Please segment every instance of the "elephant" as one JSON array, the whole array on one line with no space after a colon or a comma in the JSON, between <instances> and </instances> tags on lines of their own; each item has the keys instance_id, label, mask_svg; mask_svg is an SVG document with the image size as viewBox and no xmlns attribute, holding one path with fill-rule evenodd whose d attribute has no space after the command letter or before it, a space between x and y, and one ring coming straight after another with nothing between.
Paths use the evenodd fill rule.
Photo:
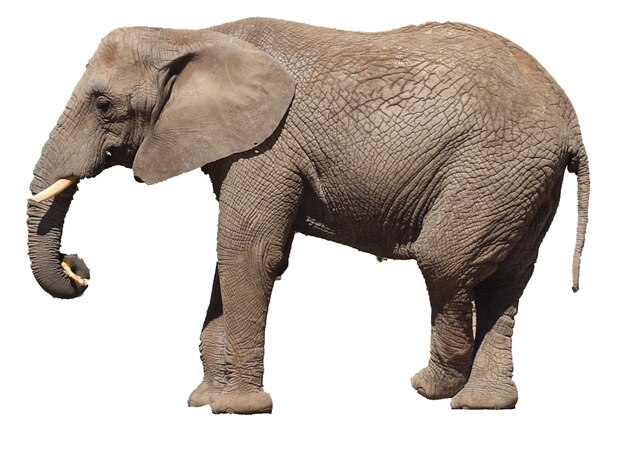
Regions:
<instances>
[{"instance_id":1,"label":"elephant","mask_svg":"<svg viewBox=\"0 0 626 451\"><path fill-rule=\"evenodd\" d=\"M44 147L34 169L27 209L28 245L33 275L42 288L55 298L75 298L87 289L90 272L81 257L60 252L64 220L81 179L93 177L116 164L132 169L136 181L151 185L198 168L208 175L218 202L217 259L209 304L199 344L204 378L188 399L189 406L209 405L214 413L271 413L273 400L263 387L265 324L274 282L286 269L295 232L336 242L385 259L415 260L425 280L431 306L431 354L426 366L411 378L412 388L428 399L451 398L451 408L484 409L514 408L519 395L513 379L512 336L519 299L533 272L540 245L556 213L565 169L577 175L578 214L573 264L573 291L578 290L581 254L586 231L589 197L589 165L574 107L558 84L534 58L507 39L478 27L457 23L429 23L382 32L350 32L274 19L250 18L199 30L134 27L115 29L101 41Z\"/></svg>"}]
</instances>

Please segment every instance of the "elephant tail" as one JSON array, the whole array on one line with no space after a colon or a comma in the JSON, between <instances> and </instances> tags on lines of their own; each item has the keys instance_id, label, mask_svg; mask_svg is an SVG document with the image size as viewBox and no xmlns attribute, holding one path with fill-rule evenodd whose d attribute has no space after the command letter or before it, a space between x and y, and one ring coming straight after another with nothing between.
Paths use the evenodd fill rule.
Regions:
<instances>
[{"instance_id":1,"label":"elephant tail","mask_svg":"<svg viewBox=\"0 0 626 451\"><path fill-rule=\"evenodd\" d=\"M573 277L573 284L572 288L573 292L577 292L579 288L580 265L582 252L584 246L588 217L588 210L590 187L590 179L588 161L578 125L576 126L574 141L570 158L568 165L568 171L577 174L577 179L578 217L575 249L573 259L572 273Z\"/></svg>"}]
</instances>

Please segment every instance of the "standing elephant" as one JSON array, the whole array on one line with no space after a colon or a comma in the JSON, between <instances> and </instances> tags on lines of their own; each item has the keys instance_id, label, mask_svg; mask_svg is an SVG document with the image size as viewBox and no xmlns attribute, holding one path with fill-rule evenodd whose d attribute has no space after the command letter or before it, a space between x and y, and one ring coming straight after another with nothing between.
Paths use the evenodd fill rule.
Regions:
<instances>
[{"instance_id":1,"label":"standing elephant","mask_svg":"<svg viewBox=\"0 0 626 451\"><path fill-rule=\"evenodd\" d=\"M469 25L432 23L379 33L347 32L258 17L201 30L129 28L115 30L102 40L44 148L35 169L28 206L29 253L36 281L52 296L71 299L84 293L90 272L78 256L59 253L63 222L80 179L93 177L112 165L131 167L137 180L151 185L199 167L210 176L219 204L217 261L210 304L201 334L201 355L205 378L188 400L191 406L210 404L214 412L258 413L272 411L272 399L263 389L264 334L269 301L275 279L285 270L294 234L300 232L340 243L386 258L416 260L426 281L433 313L430 362L410 380L418 393L430 399L451 398L453 408L514 408L518 395L512 376L511 340L518 301L532 273L541 242L556 212L565 169L578 174L578 225L573 267L574 291L578 288L579 265L587 221L589 185L588 163L574 109L563 91L535 59L502 37ZM472 328L473 304L476 310L476 330Z\"/></svg>"}]
</instances>

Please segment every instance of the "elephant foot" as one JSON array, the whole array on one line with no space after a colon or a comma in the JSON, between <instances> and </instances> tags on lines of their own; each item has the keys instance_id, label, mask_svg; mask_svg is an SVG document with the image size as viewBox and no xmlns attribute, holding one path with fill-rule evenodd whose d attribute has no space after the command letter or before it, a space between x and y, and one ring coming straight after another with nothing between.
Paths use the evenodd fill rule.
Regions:
<instances>
[{"instance_id":1,"label":"elephant foot","mask_svg":"<svg viewBox=\"0 0 626 451\"><path fill-rule=\"evenodd\" d=\"M271 413L273 405L272 400L270 395L261 389L258 390L238 392L234 391L221 392L215 396L214 400L210 403L213 413L217 414L222 413L250 414L265 413Z\"/></svg>"},{"instance_id":2,"label":"elephant foot","mask_svg":"<svg viewBox=\"0 0 626 451\"><path fill-rule=\"evenodd\" d=\"M480 383L471 381L457 394L451 399L451 407L455 409L514 409L518 399L518 394L517 389L511 378L505 378L498 381L484 382Z\"/></svg>"},{"instance_id":3,"label":"elephant foot","mask_svg":"<svg viewBox=\"0 0 626 451\"><path fill-rule=\"evenodd\" d=\"M219 392L212 384L208 381L203 380L199 385L190 395L187 403L189 407L199 407L211 404Z\"/></svg>"},{"instance_id":4,"label":"elephant foot","mask_svg":"<svg viewBox=\"0 0 626 451\"><path fill-rule=\"evenodd\" d=\"M411 385L418 393L426 398L435 400L436 399L450 398L459 392L465 385L467 381L467 377L454 370L446 371L436 371L429 365L416 374L411 378Z\"/></svg>"}]
</instances>

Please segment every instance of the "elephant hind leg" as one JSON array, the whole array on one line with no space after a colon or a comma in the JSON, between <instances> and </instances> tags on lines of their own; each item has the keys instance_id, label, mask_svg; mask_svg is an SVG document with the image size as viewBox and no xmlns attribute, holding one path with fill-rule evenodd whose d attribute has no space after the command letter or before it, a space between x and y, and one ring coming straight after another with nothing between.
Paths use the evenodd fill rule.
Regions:
<instances>
[{"instance_id":1,"label":"elephant hind leg","mask_svg":"<svg viewBox=\"0 0 626 451\"><path fill-rule=\"evenodd\" d=\"M481 409L503 409L515 407L518 397L517 389L513 380L512 338L519 299L532 273L533 265L522 267L519 273L512 276L497 273L479 284L475 289L476 309L476 322L475 355L469 380L463 389L453 397L451 404L452 408Z\"/></svg>"},{"instance_id":2,"label":"elephant hind leg","mask_svg":"<svg viewBox=\"0 0 626 451\"><path fill-rule=\"evenodd\" d=\"M554 208L539 209L539 213L526 235L500 265L496 271L475 287L476 322L475 355L470 377L466 385L451 401L452 408L497 409L514 408L519 397L513 378L512 337L519 300L533 272L540 244L554 213Z\"/></svg>"},{"instance_id":3,"label":"elephant hind leg","mask_svg":"<svg viewBox=\"0 0 626 451\"><path fill-rule=\"evenodd\" d=\"M502 262L498 266L496 271L475 286L476 322L475 355L470 377L466 385L451 401L452 408L502 409L515 407L518 397L517 389L513 380L512 337L519 300L533 272L540 245L550 225L556 210L557 201L549 201L537 208L537 213L529 223L525 234ZM558 188L554 195L558 201Z\"/></svg>"},{"instance_id":4,"label":"elephant hind leg","mask_svg":"<svg viewBox=\"0 0 626 451\"><path fill-rule=\"evenodd\" d=\"M485 229L485 213L473 205L455 201L451 196L447 201L440 201L425 218L421 232L413 247L414 254L425 280L431 304L431 355L427 366L411 379L412 386L421 394L430 399L452 398L464 387L469 377L475 353L474 343L473 314L476 285L490 276L506 256L507 246L504 242L490 243L490 234Z\"/></svg>"},{"instance_id":5,"label":"elephant hind leg","mask_svg":"<svg viewBox=\"0 0 626 451\"><path fill-rule=\"evenodd\" d=\"M452 397L463 388L469 377L473 356L472 304L473 296L473 289L464 287L459 289L441 291L429 288L432 309L431 326L431 355L427 366L412 377L411 382L414 389L423 396L429 399L439 399Z\"/></svg>"}]
</instances>

